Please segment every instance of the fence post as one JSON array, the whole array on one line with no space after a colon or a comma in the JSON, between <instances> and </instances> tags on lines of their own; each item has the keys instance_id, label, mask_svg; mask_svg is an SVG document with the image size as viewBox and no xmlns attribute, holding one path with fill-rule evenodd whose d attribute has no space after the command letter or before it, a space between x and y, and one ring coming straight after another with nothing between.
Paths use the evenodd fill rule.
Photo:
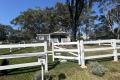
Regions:
<instances>
[{"instance_id":1,"label":"fence post","mask_svg":"<svg viewBox=\"0 0 120 80\"><path fill-rule=\"evenodd\" d=\"M52 42L52 59L54 63L54 42Z\"/></svg>"},{"instance_id":2,"label":"fence post","mask_svg":"<svg viewBox=\"0 0 120 80\"><path fill-rule=\"evenodd\" d=\"M99 46L101 46L101 40L97 40L99 41Z\"/></svg>"},{"instance_id":3,"label":"fence post","mask_svg":"<svg viewBox=\"0 0 120 80\"><path fill-rule=\"evenodd\" d=\"M113 45L113 39L111 39L111 43L110 43L112 47Z\"/></svg>"},{"instance_id":4,"label":"fence post","mask_svg":"<svg viewBox=\"0 0 120 80\"><path fill-rule=\"evenodd\" d=\"M51 40L50 33L48 37L49 38L49 42L48 40L49 43L49 47L50 46Z\"/></svg>"},{"instance_id":5,"label":"fence post","mask_svg":"<svg viewBox=\"0 0 120 80\"><path fill-rule=\"evenodd\" d=\"M48 59L47 46L47 42L45 40L44 44L44 48L45 56L45 72L48 72Z\"/></svg>"},{"instance_id":6,"label":"fence post","mask_svg":"<svg viewBox=\"0 0 120 80\"><path fill-rule=\"evenodd\" d=\"M44 65L42 63L41 68L41 80L44 80Z\"/></svg>"},{"instance_id":7,"label":"fence post","mask_svg":"<svg viewBox=\"0 0 120 80\"><path fill-rule=\"evenodd\" d=\"M85 64L85 60L84 49L84 44L82 39L80 42L80 47L81 51L80 49L81 55L81 68L86 68Z\"/></svg>"},{"instance_id":8,"label":"fence post","mask_svg":"<svg viewBox=\"0 0 120 80\"><path fill-rule=\"evenodd\" d=\"M38 57L38 62L41 63L41 80L44 80L44 66L46 66L46 60L44 59L40 59L42 58Z\"/></svg>"},{"instance_id":9,"label":"fence post","mask_svg":"<svg viewBox=\"0 0 120 80\"><path fill-rule=\"evenodd\" d=\"M117 53L116 44L116 40L115 39L111 42L113 42L112 47L113 45L113 51L114 61L118 61Z\"/></svg>"},{"instance_id":10,"label":"fence post","mask_svg":"<svg viewBox=\"0 0 120 80\"><path fill-rule=\"evenodd\" d=\"M81 51L80 48L80 43L79 45L80 41L78 39L77 43L78 53L78 62L79 66L81 63L80 52Z\"/></svg>"}]
</instances>

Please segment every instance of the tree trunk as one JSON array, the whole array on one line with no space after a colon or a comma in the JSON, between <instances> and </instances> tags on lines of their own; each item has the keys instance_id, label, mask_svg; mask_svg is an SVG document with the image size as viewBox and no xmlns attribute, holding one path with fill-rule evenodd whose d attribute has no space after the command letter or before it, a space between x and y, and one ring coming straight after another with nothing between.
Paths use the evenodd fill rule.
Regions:
<instances>
[{"instance_id":1,"label":"tree trunk","mask_svg":"<svg viewBox=\"0 0 120 80\"><path fill-rule=\"evenodd\" d=\"M77 27L75 24L73 27L72 25L72 35L71 33L72 37L71 41L76 41L76 39Z\"/></svg>"}]
</instances>

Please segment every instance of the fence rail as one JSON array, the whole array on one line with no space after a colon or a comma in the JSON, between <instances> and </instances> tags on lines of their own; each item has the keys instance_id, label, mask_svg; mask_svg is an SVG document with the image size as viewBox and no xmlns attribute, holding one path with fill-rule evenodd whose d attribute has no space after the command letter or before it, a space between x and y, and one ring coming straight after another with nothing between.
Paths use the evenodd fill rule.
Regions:
<instances>
[{"instance_id":1,"label":"fence rail","mask_svg":"<svg viewBox=\"0 0 120 80\"><path fill-rule=\"evenodd\" d=\"M52 43L52 54L53 60L54 62L55 58L65 59L69 59L72 60L70 59L77 60L79 65L80 65L80 50L79 41L75 42L68 42L56 43ZM56 55L56 53L60 52L58 53L62 52L66 52L71 55L74 55L72 56L66 56ZM70 45L74 45L78 48L74 49L70 49L59 47L62 46L69 46Z\"/></svg>"},{"instance_id":2,"label":"fence rail","mask_svg":"<svg viewBox=\"0 0 120 80\"><path fill-rule=\"evenodd\" d=\"M112 39L108 40L103 40L89 41L84 41L80 40L82 41L72 42L67 42L57 43L53 43L52 48L53 58L53 62L55 58L65 59L69 59L78 60L78 62L81 66L82 68L86 68L85 63L86 60L89 59L95 59L100 58L113 57L114 61L118 61L118 56L120 56L120 53L117 52L118 49L120 49L120 40ZM112 53L110 54L94 55L89 56L85 56L85 52L96 51L104 51L106 50L112 50ZM71 52L74 54L74 52L77 52L76 58L75 55L71 56L61 56L63 55L56 56L56 54L54 54L58 52L72 53ZM102 45L107 45L107 47L100 46L102 47L98 48L85 48L85 45L89 45L90 43L90 45L99 44L99 46ZM55 47L58 46L62 46L64 45L68 45L67 46L71 45L75 45L78 46L74 49L60 48Z\"/></svg>"},{"instance_id":3,"label":"fence rail","mask_svg":"<svg viewBox=\"0 0 120 80\"><path fill-rule=\"evenodd\" d=\"M114 62L115 61L118 61L118 56L120 56L120 53L117 52L118 49L120 49L120 40L110 39L112 40L104 40L88 41L83 41L83 40L75 42L68 42L56 43L52 43L52 51L47 51L47 44L46 42L42 43L26 44L20 44L0 45L0 49L8 48L13 49L11 48L16 48L33 47L43 47L44 49L44 51L42 52L30 53L16 54L4 55L0 55L0 59L7 59L16 58L33 57L38 57L38 61L37 62L25 63L10 65L0 66L0 70L10 69L17 68L32 66L34 66L41 65L42 73L42 80L43 80L44 77L43 76L44 70L43 72L44 67L46 72L48 71L48 65L47 60L48 62L48 56L47 58L48 53L52 53L53 61L55 61L55 58L61 59L72 60L77 60L79 65L81 65L82 68L86 68L85 62L87 61L85 60L91 59L104 58L109 57L113 57ZM111 54L107 54L95 55L87 56L86 57L85 52L96 51L104 51L107 50L112 50L112 53ZM99 47L101 48L86 48L85 45L90 45L88 44L93 45L95 44L104 45L102 44L107 45L105 44L109 45L105 47L103 46ZM62 54L67 53L71 55L62 56L64 55L57 55L57 53L64 53ZM71 44L73 47L70 48ZM68 48L64 46L68 46L69 48ZM73 48L74 47L74 50Z\"/></svg>"},{"instance_id":4,"label":"fence rail","mask_svg":"<svg viewBox=\"0 0 120 80\"><path fill-rule=\"evenodd\" d=\"M18 59L18 58L33 57L37 57L38 59L38 61L36 62L23 63L19 64L14 64L8 65L0 66L0 70L3 70L17 68L27 67L34 66L41 66L41 76L42 74L41 80L44 80L44 68L46 73L47 71L48 73L48 67L47 58L48 60L47 53L47 42L43 42L45 43L40 43L26 44L11 44L7 45L9 44L5 45L0 45L0 49L8 48L12 49L10 48L17 48L32 47L43 47L44 49L44 51L40 52L32 53L28 53L14 54L4 55L0 55L0 59L9 59L14 58Z\"/></svg>"},{"instance_id":5,"label":"fence rail","mask_svg":"<svg viewBox=\"0 0 120 80\"><path fill-rule=\"evenodd\" d=\"M44 43L33 43L35 44L32 43L30 44L8 44L0 45L0 49L9 48L18 48L31 47L35 47L44 46Z\"/></svg>"},{"instance_id":6,"label":"fence rail","mask_svg":"<svg viewBox=\"0 0 120 80\"><path fill-rule=\"evenodd\" d=\"M45 58L45 54L48 54L44 52L37 52L35 53L28 53L16 54L3 55L0 55L0 59L8 59L15 58L19 58L32 57L37 57L35 56L43 57L44 56Z\"/></svg>"}]
</instances>

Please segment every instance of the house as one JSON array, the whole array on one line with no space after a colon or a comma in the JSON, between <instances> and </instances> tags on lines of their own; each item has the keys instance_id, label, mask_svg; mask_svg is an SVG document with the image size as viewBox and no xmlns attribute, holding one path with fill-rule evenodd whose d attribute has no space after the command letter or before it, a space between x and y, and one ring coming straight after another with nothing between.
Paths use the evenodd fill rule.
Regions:
<instances>
[{"instance_id":1,"label":"house","mask_svg":"<svg viewBox=\"0 0 120 80\"><path fill-rule=\"evenodd\" d=\"M56 31L58 32L54 32L49 34L37 34L37 38L36 36L37 41L42 42L46 41L50 44L52 42L69 42L70 41L70 37L69 33L61 31Z\"/></svg>"},{"instance_id":2,"label":"house","mask_svg":"<svg viewBox=\"0 0 120 80\"><path fill-rule=\"evenodd\" d=\"M36 40L40 42L44 42L45 41L50 42L50 34L37 34Z\"/></svg>"},{"instance_id":3,"label":"house","mask_svg":"<svg viewBox=\"0 0 120 80\"><path fill-rule=\"evenodd\" d=\"M84 40L89 40L91 38L85 34L84 34L80 37Z\"/></svg>"}]
</instances>

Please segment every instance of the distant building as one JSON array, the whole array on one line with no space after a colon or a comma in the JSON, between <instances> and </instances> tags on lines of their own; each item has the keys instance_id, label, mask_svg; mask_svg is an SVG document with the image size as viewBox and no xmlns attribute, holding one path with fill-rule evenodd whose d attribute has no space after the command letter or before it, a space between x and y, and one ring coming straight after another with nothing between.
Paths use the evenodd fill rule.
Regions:
<instances>
[{"instance_id":1,"label":"distant building","mask_svg":"<svg viewBox=\"0 0 120 80\"><path fill-rule=\"evenodd\" d=\"M80 37L84 40L89 40L90 38L90 37L84 34Z\"/></svg>"},{"instance_id":2,"label":"distant building","mask_svg":"<svg viewBox=\"0 0 120 80\"><path fill-rule=\"evenodd\" d=\"M0 45L1 44L4 42L0 41Z\"/></svg>"},{"instance_id":3,"label":"distant building","mask_svg":"<svg viewBox=\"0 0 120 80\"><path fill-rule=\"evenodd\" d=\"M46 41L50 44L52 42L70 42L70 37L69 33L61 31L56 31L58 32L54 32L49 34L37 34L37 38L36 36L37 41L42 42Z\"/></svg>"}]
</instances>

